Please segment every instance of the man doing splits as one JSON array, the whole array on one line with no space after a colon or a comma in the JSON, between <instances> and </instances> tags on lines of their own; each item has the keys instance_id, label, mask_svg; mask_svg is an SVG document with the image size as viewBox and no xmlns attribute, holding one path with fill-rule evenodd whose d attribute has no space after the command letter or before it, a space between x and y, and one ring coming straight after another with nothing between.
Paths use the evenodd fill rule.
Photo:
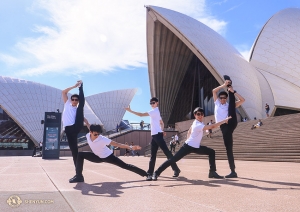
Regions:
<instances>
[{"instance_id":1,"label":"man doing splits","mask_svg":"<svg viewBox=\"0 0 300 212\"><path fill-rule=\"evenodd\" d=\"M142 148L139 146L131 146L124 144L118 143L107 138L101 135L102 129L100 125L92 124L90 127L90 132L86 136L88 143L90 147L93 152L79 152L77 157L76 170L76 175L68 181L71 183L84 182L84 178L82 174L83 168L84 159L88 160L95 163L100 163L104 162L113 164L122 168L133 172L138 174L142 176L147 176L147 172L131 164L127 164L114 155L112 151L106 146L108 145L115 146L121 148L133 150L139 150Z\"/></svg>"},{"instance_id":2,"label":"man doing splits","mask_svg":"<svg viewBox=\"0 0 300 212\"><path fill-rule=\"evenodd\" d=\"M84 112L83 112L85 101L83 90L83 85L82 81L78 81L74 86L67 88L66 89L62 91L62 97L65 104L64 103L64 108L62 116L63 125L65 129L65 131L70 149L72 153L74 164L76 168L76 161L78 152L77 139L78 134L81 130L83 126L83 122L87 120L84 117ZM74 93L69 101L67 94L68 92L77 87L79 87L79 95Z\"/></svg>"},{"instance_id":3,"label":"man doing splits","mask_svg":"<svg viewBox=\"0 0 300 212\"><path fill-rule=\"evenodd\" d=\"M148 172L147 170L148 175L146 180L151 181L155 165L157 152L159 147L161 148L161 149L167 157L168 159L172 157L173 156L169 149L168 148L165 141L164 142L163 136L166 134L163 132L164 126L164 124L160 115L160 110L159 112L158 105L159 103L157 98L155 97L154 97L150 99L150 104L152 108L153 109L149 111L144 113L136 112L131 110L130 106L127 107L129 108L125 108L127 111L132 113L141 117L146 116L150 116L151 134L152 138L151 145L151 154ZM173 177L178 177L181 170L177 167L176 163L171 164L174 173Z\"/></svg>"},{"instance_id":4,"label":"man doing splits","mask_svg":"<svg viewBox=\"0 0 300 212\"><path fill-rule=\"evenodd\" d=\"M192 153L208 155L209 159L210 168L208 178L225 178L218 175L216 171L215 154L215 150L212 149L205 146L201 146L200 144L203 136L203 132L210 129L215 128L221 125L226 123L231 117L226 118L226 119L214 124L206 125L203 123L204 111L202 108L198 107L194 111L194 115L196 119L194 121L187 134L187 139L184 144L180 149L174 156L163 163L154 173L152 178L155 182L159 175L168 167L173 163L178 161L188 154Z\"/></svg>"},{"instance_id":5,"label":"man doing splits","mask_svg":"<svg viewBox=\"0 0 300 212\"><path fill-rule=\"evenodd\" d=\"M222 85L212 90L215 106L215 118L216 122L223 120L228 116L232 117L228 122L228 124L223 124L220 126L223 136L224 144L226 148L228 160L231 171L232 172L228 175L224 177L229 178L237 178L237 174L235 171L235 166L233 152L233 132L236 128L237 124L236 108L240 106L246 100L242 96L235 91L232 86L232 82L229 76L224 75L225 83ZM220 92L217 96L218 91L223 88L228 90L228 94L224 91ZM229 103L227 103L227 98L229 95ZM235 100L235 97L237 97L238 101Z\"/></svg>"}]
</instances>

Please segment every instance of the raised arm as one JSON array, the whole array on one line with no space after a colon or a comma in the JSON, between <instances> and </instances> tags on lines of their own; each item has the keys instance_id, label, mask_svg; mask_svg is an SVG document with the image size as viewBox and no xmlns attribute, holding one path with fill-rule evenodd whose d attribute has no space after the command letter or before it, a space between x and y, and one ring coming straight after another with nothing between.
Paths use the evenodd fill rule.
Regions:
<instances>
[{"instance_id":1,"label":"raised arm","mask_svg":"<svg viewBox=\"0 0 300 212\"><path fill-rule=\"evenodd\" d=\"M125 110L134 114L141 117L148 116L150 115L146 112L144 113L136 112L132 110L131 111L130 105L126 108L125 109Z\"/></svg>"},{"instance_id":2,"label":"raised arm","mask_svg":"<svg viewBox=\"0 0 300 212\"><path fill-rule=\"evenodd\" d=\"M123 144L113 141L111 141L110 145L124 149L139 150L141 150L141 147L137 145L135 145L131 147L129 145Z\"/></svg>"},{"instance_id":3,"label":"raised arm","mask_svg":"<svg viewBox=\"0 0 300 212\"><path fill-rule=\"evenodd\" d=\"M64 103L66 103L68 99L67 93L71 90L77 87L80 83L81 82L77 82L74 86L67 88L62 91L62 96Z\"/></svg>"},{"instance_id":4,"label":"raised arm","mask_svg":"<svg viewBox=\"0 0 300 212\"><path fill-rule=\"evenodd\" d=\"M217 94L219 90L223 88L225 91L227 89L227 85L232 82L229 80L225 80L224 84L217 87L212 90L214 102L216 101L218 97Z\"/></svg>"},{"instance_id":5,"label":"raised arm","mask_svg":"<svg viewBox=\"0 0 300 212\"><path fill-rule=\"evenodd\" d=\"M234 93L235 97L239 98L238 99L235 104L236 108L242 105L245 101L245 100L241 95L236 92ZM227 90L230 92L234 92L234 90L232 86Z\"/></svg>"},{"instance_id":6,"label":"raised arm","mask_svg":"<svg viewBox=\"0 0 300 212\"><path fill-rule=\"evenodd\" d=\"M231 119L231 116L230 116L225 119L221 121L214 124L209 125L205 125L205 128L204 126L203 131L219 127L221 125L228 122L229 119Z\"/></svg>"}]
</instances>

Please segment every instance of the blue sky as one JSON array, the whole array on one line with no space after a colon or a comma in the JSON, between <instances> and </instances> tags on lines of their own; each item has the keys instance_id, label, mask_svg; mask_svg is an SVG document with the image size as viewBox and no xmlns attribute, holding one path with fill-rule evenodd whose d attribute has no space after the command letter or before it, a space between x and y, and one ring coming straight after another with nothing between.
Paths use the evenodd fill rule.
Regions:
<instances>
[{"instance_id":1,"label":"blue sky","mask_svg":"<svg viewBox=\"0 0 300 212\"><path fill-rule=\"evenodd\" d=\"M144 112L150 109L149 101L150 97L149 82L147 68L146 45L146 18L144 5L154 5L172 9L190 16L206 24L218 32L230 43L241 52L246 59L254 41L263 26L270 17L282 9L293 7L300 7L300 0L253 0L249 1L231 0L180 0L129 0L125 1L111 0L76 0L70 1L24 0L20 1L12 0L0 0L0 75L24 79L41 83L62 89L71 86L80 78L84 81L86 95L90 95L111 90L131 88L140 88L130 105L133 110ZM142 119L126 112L124 118L137 123ZM149 122L149 118L143 118L145 122Z\"/></svg>"}]
</instances>

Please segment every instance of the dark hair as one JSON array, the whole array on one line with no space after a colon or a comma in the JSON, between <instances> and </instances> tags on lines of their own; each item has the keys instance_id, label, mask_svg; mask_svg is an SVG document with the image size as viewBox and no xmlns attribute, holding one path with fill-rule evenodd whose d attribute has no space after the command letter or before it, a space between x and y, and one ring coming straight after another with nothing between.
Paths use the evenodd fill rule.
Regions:
<instances>
[{"instance_id":1,"label":"dark hair","mask_svg":"<svg viewBox=\"0 0 300 212\"><path fill-rule=\"evenodd\" d=\"M71 96L71 100L73 97L77 97L79 100L79 95L78 94L74 94Z\"/></svg>"},{"instance_id":2,"label":"dark hair","mask_svg":"<svg viewBox=\"0 0 300 212\"><path fill-rule=\"evenodd\" d=\"M221 95L225 95L227 99L228 95L227 92L223 91L219 93L218 96L219 98Z\"/></svg>"},{"instance_id":3,"label":"dark hair","mask_svg":"<svg viewBox=\"0 0 300 212\"><path fill-rule=\"evenodd\" d=\"M102 127L98 124L91 124L90 126L90 130L91 132L95 132L102 133Z\"/></svg>"},{"instance_id":4,"label":"dark hair","mask_svg":"<svg viewBox=\"0 0 300 212\"><path fill-rule=\"evenodd\" d=\"M152 97L150 100L150 102L154 102L152 101L158 102L158 98L156 97Z\"/></svg>"},{"instance_id":5,"label":"dark hair","mask_svg":"<svg viewBox=\"0 0 300 212\"><path fill-rule=\"evenodd\" d=\"M193 113L196 114L198 112L200 112L204 114L204 110L200 107L196 107L198 108L195 108Z\"/></svg>"}]
</instances>

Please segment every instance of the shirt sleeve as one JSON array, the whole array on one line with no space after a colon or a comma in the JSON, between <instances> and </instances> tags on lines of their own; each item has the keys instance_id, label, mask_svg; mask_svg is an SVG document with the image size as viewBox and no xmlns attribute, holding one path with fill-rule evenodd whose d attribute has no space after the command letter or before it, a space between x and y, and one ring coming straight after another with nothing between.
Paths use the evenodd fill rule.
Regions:
<instances>
[{"instance_id":1,"label":"shirt sleeve","mask_svg":"<svg viewBox=\"0 0 300 212\"><path fill-rule=\"evenodd\" d=\"M218 98L217 99L214 103L215 103L215 105L219 106L220 104L220 102Z\"/></svg>"},{"instance_id":2,"label":"shirt sleeve","mask_svg":"<svg viewBox=\"0 0 300 212\"><path fill-rule=\"evenodd\" d=\"M109 145L111 143L111 139L108 138L101 135L98 136L101 138L101 143L102 141L105 145Z\"/></svg>"},{"instance_id":3,"label":"shirt sleeve","mask_svg":"<svg viewBox=\"0 0 300 212\"><path fill-rule=\"evenodd\" d=\"M153 110L151 110L146 113L150 114L148 115L151 116L156 112Z\"/></svg>"}]
</instances>

